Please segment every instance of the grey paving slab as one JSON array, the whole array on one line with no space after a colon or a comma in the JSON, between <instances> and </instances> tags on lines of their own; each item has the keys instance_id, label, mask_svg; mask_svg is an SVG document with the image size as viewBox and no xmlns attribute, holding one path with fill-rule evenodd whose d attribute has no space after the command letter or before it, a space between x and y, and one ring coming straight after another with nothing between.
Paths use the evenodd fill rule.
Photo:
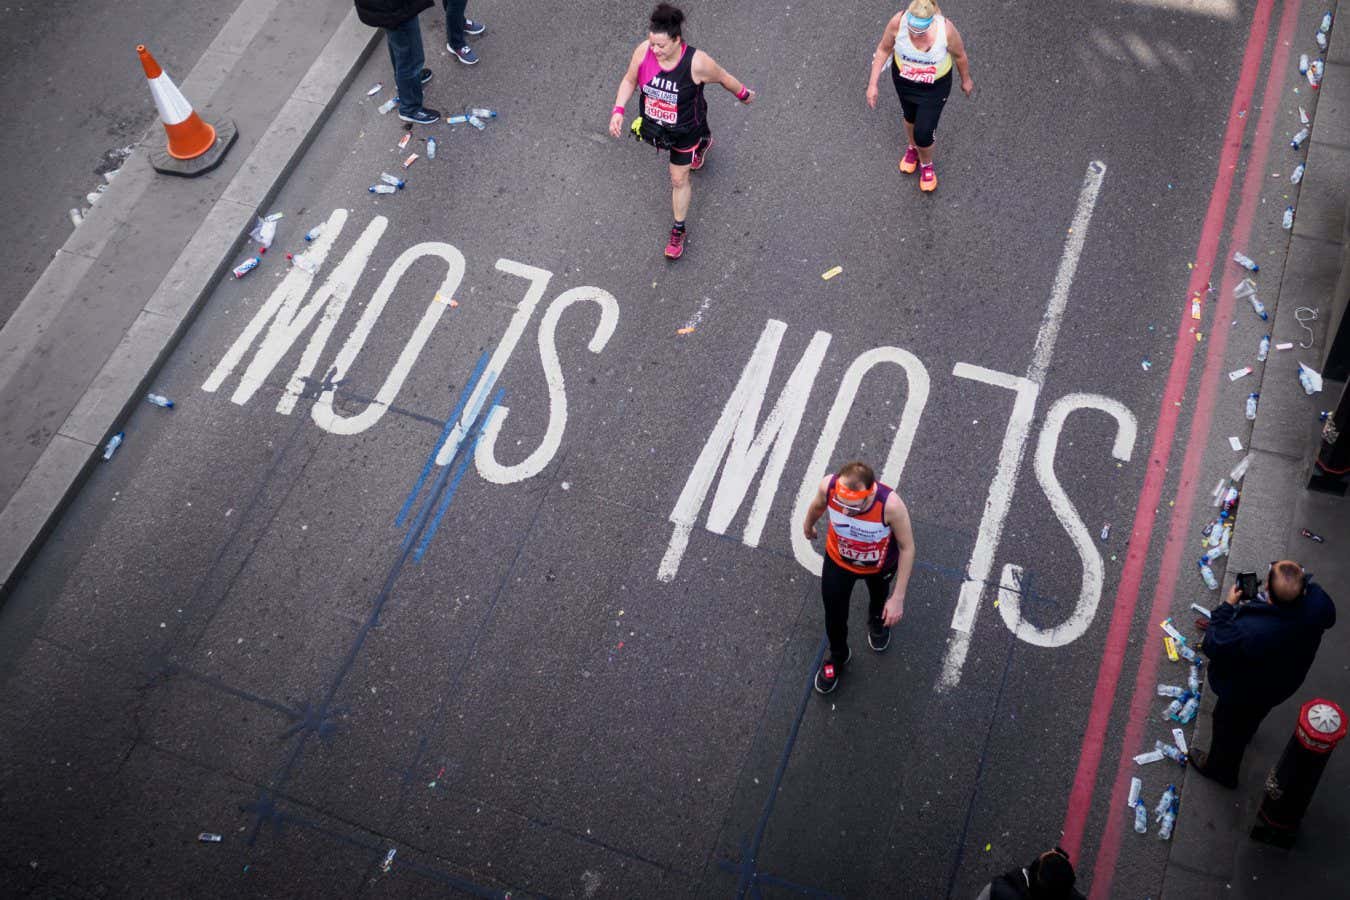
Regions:
<instances>
[{"instance_id":1,"label":"grey paving slab","mask_svg":"<svg viewBox=\"0 0 1350 900\"><path fill-rule=\"evenodd\" d=\"M1318 239L1327 242L1332 253L1339 247L1345 223L1347 201L1350 200L1350 164L1350 147L1314 141L1309 144L1307 159L1307 173L1301 186L1293 231L1296 236Z\"/></svg>"}]
</instances>

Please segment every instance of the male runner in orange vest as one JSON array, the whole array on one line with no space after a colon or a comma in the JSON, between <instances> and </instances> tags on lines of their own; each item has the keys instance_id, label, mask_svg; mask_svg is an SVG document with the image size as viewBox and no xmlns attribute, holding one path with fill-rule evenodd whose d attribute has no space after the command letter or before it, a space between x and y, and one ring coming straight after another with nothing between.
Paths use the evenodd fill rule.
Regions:
<instances>
[{"instance_id":1,"label":"male runner in orange vest","mask_svg":"<svg viewBox=\"0 0 1350 900\"><path fill-rule=\"evenodd\" d=\"M905 596L915 557L915 544L907 506L891 488L878 482L872 469L864 463L853 461L842 467L838 474L823 479L804 519L803 530L808 539L817 538L816 522L828 511L829 519L821 586L830 651L815 677L815 689L823 695L836 689L842 669L852 656L846 640L850 598L855 582L864 580L869 593L868 643L875 652L883 652L889 644L890 630L903 616Z\"/></svg>"}]
</instances>

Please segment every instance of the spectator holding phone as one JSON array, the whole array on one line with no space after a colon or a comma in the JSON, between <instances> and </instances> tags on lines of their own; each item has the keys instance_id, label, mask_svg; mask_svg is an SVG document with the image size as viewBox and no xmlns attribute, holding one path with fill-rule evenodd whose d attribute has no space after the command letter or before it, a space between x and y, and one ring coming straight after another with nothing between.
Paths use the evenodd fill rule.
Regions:
<instances>
[{"instance_id":1,"label":"spectator holding phone","mask_svg":"<svg viewBox=\"0 0 1350 900\"><path fill-rule=\"evenodd\" d=\"M1257 579L1240 576L1223 603L1213 611L1201 650L1210 659L1208 678L1217 700L1213 715L1210 752L1194 751L1190 756L1192 768L1203 776L1229 788L1236 788L1243 753L1269 711L1289 698L1301 687L1317 652L1323 632L1335 625L1335 607L1330 597L1295 561L1285 560L1271 563L1266 582L1266 593L1250 590Z\"/></svg>"}]
</instances>

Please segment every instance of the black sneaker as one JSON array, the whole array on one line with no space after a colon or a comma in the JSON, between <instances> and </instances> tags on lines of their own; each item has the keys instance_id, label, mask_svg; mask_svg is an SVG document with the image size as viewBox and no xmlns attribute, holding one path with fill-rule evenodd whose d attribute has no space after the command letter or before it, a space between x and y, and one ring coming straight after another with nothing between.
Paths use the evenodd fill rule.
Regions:
<instances>
[{"instance_id":1,"label":"black sneaker","mask_svg":"<svg viewBox=\"0 0 1350 900\"><path fill-rule=\"evenodd\" d=\"M465 19L464 30L465 34L475 36L480 35L486 31L485 24Z\"/></svg>"},{"instance_id":2,"label":"black sneaker","mask_svg":"<svg viewBox=\"0 0 1350 900\"><path fill-rule=\"evenodd\" d=\"M430 125L439 121L441 117L440 112L429 108L424 107L411 114L399 113L399 118L403 121L423 125Z\"/></svg>"},{"instance_id":3,"label":"black sneaker","mask_svg":"<svg viewBox=\"0 0 1350 900\"><path fill-rule=\"evenodd\" d=\"M851 658L851 647L842 663L836 664L831 657L824 660L814 679L814 689L821 694L827 694L831 692L837 687L842 671L842 667L848 663Z\"/></svg>"},{"instance_id":4,"label":"black sneaker","mask_svg":"<svg viewBox=\"0 0 1350 900\"><path fill-rule=\"evenodd\" d=\"M868 643L872 650L878 653L884 652L888 648L890 637L890 627L883 625L880 620L868 622Z\"/></svg>"},{"instance_id":5,"label":"black sneaker","mask_svg":"<svg viewBox=\"0 0 1350 900\"><path fill-rule=\"evenodd\" d=\"M419 74L419 79L421 84L426 84L432 80L434 72L428 68L422 68Z\"/></svg>"}]
</instances>

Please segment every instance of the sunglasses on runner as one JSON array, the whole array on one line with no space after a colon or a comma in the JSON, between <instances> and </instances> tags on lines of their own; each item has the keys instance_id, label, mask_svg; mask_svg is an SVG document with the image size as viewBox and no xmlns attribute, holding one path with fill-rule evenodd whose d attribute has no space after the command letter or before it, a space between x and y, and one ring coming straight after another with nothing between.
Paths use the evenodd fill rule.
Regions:
<instances>
[{"instance_id":1,"label":"sunglasses on runner","mask_svg":"<svg viewBox=\"0 0 1350 900\"><path fill-rule=\"evenodd\" d=\"M842 483L837 483L834 492L836 502L846 511L856 513L864 511L869 504L873 493L873 488L865 488L853 489L845 487Z\"/></svg>"}]
</instances>

